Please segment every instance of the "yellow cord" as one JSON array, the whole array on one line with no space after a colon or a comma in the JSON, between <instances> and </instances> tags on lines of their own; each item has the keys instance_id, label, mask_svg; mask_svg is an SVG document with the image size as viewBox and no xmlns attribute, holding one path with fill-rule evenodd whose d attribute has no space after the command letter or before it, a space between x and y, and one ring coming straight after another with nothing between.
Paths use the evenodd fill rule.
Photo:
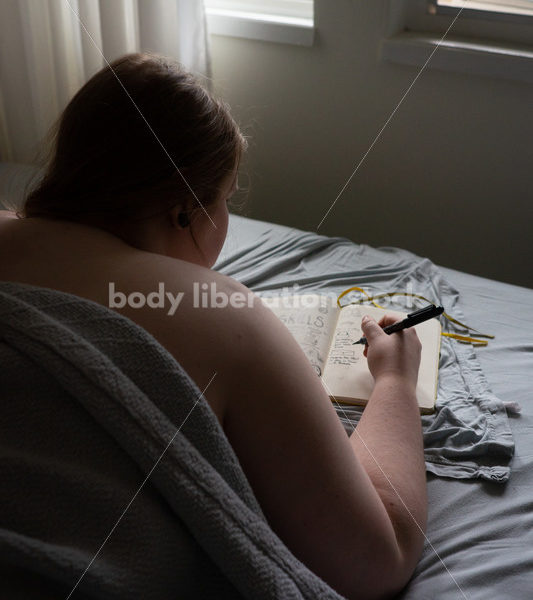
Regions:
<instances>
[{"instance_id":1,"label":"yellow cord","mask_svg":"<svg viewBox=\"0 0 533 600\"><path fill-rule=\"evenodd\" d=\"M425 301L431 304L435 303L421 295L412 293L402 292L393 292L383 293L371 296L362 288L358 287L351 287L341 293L337 299L337 305L341 308L350 304L361 304L366 301L370 301L378 308L384 309L384 307L378 304L375 299L390 297L398 295L414 297ZM465 343L471 343L477 346L486 346L488 341L464 335L446 332L442 332L441 335L452 338ZM472 331L478 336L494 339L494 335L484 334L473 328L461 322L445 312L441 314L451 322L462 327L469 332ZM343 305L339 300L352 291L359 291L367 297L357 301L353 301Z\"/></svg>"}]
</instances>

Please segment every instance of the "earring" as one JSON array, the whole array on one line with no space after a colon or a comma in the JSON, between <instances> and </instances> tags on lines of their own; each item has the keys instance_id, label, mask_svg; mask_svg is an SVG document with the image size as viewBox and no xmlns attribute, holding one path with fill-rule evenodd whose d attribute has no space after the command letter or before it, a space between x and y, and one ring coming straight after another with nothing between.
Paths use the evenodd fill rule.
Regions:
<instances>
[{"instance_id":1,"label":"earring","mask_svg":"<svg viewBox=\"0 0 533 600\"><path fill-rule=\"evenodd\" d=\"M189 217L186 213L179 213L177 217L178 224L179 224L181 228L185 228L189 226L190 222Z\"/></svg>"}]
</instances>

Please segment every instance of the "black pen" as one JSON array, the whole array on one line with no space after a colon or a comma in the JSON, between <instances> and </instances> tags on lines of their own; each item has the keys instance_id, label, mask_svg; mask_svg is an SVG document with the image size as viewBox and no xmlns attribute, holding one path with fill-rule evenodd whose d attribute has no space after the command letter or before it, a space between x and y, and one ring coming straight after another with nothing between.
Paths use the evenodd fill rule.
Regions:
<instances>
[{"instance_id":1,"label":"black pen","mask_svg":"<svg viewBox=\"0 0 533 600\"><path fill-rule=\"evenodd\" d=\"M394 333L416 325L432 318L438 316L444 312L444 308L442 306L430 305L415 312L408 314L406 318L400 321L383 328L383 331L388 334ZM367 342L366 337L362 337L357 341L352 344L366 344Z\"/></svg>"}]
</instances>

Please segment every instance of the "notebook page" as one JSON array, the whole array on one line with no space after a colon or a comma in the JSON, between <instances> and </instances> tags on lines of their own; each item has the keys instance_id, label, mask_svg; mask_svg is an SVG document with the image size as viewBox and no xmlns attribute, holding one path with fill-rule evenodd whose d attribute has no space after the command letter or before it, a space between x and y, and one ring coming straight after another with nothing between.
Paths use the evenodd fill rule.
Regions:
<instances>
[{"instance_id":1,"label":"notebook page","mask_svg":"<svg viewBox=\"0 0 533 600\"><path fill-rule=\"evenodd\" d=\"M330 297L313 294L303 294L290 296L262 297L262 301L266 304L287 327L302 349L319 376L323 374L329 348L335 329L336 321L340 311L334 300Z\"/></svg>"},{"instance_id":2,"label":"notebook page","mask_svg":"<svg viewBox=\"0 0 533 600\"><path fill-rule=\"evenodd\" d=\"M366 313L378 321L385 314L390 314L400 320L406 317L406 313L358 305L349 305L341 309L325 368L324 380L328 390L334 397L349 399L368 400L373 389L374 381L368 368L367 361L363 354L364 346L352 344L364 335L361 330L361 319ZM423 346L416 393L419 406L426 409L433 409L436 392L441 325L436 319L431 319L414 327Z\"/></svg>"}]
</instances>

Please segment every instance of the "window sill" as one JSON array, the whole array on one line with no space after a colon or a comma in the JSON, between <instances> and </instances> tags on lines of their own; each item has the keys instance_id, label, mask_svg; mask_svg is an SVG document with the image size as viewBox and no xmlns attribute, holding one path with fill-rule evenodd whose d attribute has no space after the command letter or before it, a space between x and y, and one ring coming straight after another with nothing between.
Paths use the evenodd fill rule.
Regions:
<instances>
[{"instance_id":1,"label":"window sill","mask_svg":"<svg viewBox=\"0 0 533 600\"><path fill-rule=\"evenodd\" d=\"M445 38L429 62L427 68L493 77L524 82L533 83L533 49L529 47L514 46L473 40ZM415 66L423 66L440 40L442 36L410 32L404 32L382 41L381 50L381 58L394 63Z\"/></svg>"},{"instance_id":2,"label":"window sill","mask_svg":"<svg viewBox=\"0 0 533 600\"><path fill-rule=\"evenodd\" d=\"M208 29L211 34L290 44L305 46L312 46L314 38L314 28L312 19L285 17L225 10L207 9L207 15Z\"/></svg>"}]
</instances>

